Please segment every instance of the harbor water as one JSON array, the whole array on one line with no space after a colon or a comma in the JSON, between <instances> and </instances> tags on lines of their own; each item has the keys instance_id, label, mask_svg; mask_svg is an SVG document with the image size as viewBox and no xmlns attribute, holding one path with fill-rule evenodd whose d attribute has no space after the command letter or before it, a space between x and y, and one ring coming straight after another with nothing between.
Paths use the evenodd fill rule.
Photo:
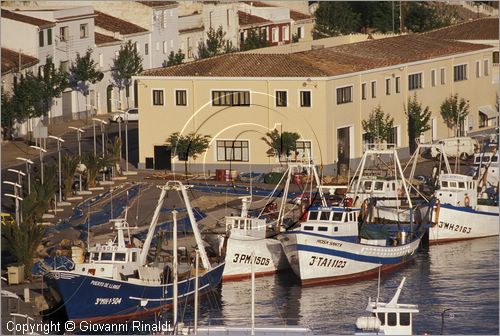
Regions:
<instances>
[{"instance_id":1,"label":"harbor water","mask_svg":"<svg viewBox=\"0 0 500 336\"><path fill-rule=\"evenodd\" d=\"M443 334L499 335L499 272L498 237L487 238L437 245L433 245L426 249L421 248L413 261L399 269L381 276L380 301L386 302L391 299L403 276L408 277L398 302L416 304L421 312L414 316L414 334L439 334L443 326ZM311 287L301 287L291 272L256 279L256 326L282 325L286 324L310 327L314 334L353 334L356 319L360 316L367 316L365 310L369 297L375 300L377 293L377 278L369 279L350 283L326 285ZM219 291L202 300L200 324L207 325L250 325L251 297L251 281L224 282ZM185 324L191 324L192 308L188 307L184 314Z\"/></svg>"}]
</instances>

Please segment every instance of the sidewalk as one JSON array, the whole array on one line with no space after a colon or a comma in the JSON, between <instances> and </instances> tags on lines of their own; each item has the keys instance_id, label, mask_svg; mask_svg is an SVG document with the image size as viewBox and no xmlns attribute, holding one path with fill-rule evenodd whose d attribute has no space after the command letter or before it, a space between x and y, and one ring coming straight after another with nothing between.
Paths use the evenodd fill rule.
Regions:
<instances>
[{"instance_id":1,"label":"sidewalk","mask_svg":"<svg viewBox=\"0 0 500 336\"><path fill-rule=\"evenodd\" d=\"M13 141L3 141L1 144L1 165L2 169L18 165L23 162L16 160L16 157L22 157L31 159L35 159L39 158L39 151L30 147L24 140L17 140ZM48 125L48 134L60 137L64 136L66 133L72 131L67 128L70 126L82 128L91 128L93 124L92 118L89 117L87 124L84 120L73 120L65 122ZM48 154L57 150L57 146L54 140L47 140L47 146ZM111 114L96 115L97 118L108 121Z\"/></svg>"}]
</instances>

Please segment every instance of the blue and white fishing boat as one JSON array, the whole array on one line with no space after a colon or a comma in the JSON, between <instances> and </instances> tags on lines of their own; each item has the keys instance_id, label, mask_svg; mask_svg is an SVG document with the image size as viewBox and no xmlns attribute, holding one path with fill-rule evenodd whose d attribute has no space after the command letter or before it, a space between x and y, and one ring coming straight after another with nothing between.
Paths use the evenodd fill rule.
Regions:
<instances>
[{"instance_id":1,"label":"blue and white fishing boat","mask_svg":"<svg viewBox=\"0 0 500 336\"><path fill-rule=\"evenodd\" d=\"M302 285L312 285L336 281L352 280L377 274L378 270L385 271L398 267L412 259L419 245L424 233L424 225L414 225L412 215L409 222L404 225L384 225L383 223L371 224L366 223L367 211L360 208L347 207L321 207L310 208L305 222L300 223L300 226L290 231L282 233L280 237L287 258L294 272L300 278ZM363 167L370 156L389 155L394 158L398 173L403 176L397 153L395 149L382 148L384 149L369 149L365 151L361 163L360 174L363 174ZM411 201L404 178L400 178L411 210Z\"/></svg>"},{"instance_id":2,"label":"blue and white fishing boat","mask_svg":"<svg viewBox=\"0 0 500 336\"><path fill-rule=\"evenodd\" d=\"M135 247L130 238L128 223L124 219L114 220L114 228L117 232L116 238L106 244L97 244L89 250L88 262L76 263L74 271L53 270L44 275L52 301L65 308L68 320L79 321L100 321L121 320L149 314L171 307L178 297L188 301L194 298L196 276L189 274L183 279L172 275L169 265L149 264L146 260L163 202L168 190L179 190L185 203L199 251L204 270L199 273L199 294L206 294L221 282L224 264L212 266L205 251L186 191L187 187L177 181L170 181L160 187L161 193L142 248ZM178 284L176 292L172 279ZM128 232L127 240L124 233ZM178 293L175 299L173 293Z\"/></svg>"}]
</instances>

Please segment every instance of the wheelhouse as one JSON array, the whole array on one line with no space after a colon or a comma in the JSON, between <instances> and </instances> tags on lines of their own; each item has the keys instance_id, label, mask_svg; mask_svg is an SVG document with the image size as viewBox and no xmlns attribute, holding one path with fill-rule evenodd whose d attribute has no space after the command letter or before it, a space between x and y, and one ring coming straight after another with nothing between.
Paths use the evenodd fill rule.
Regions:
<instances>
[{"instance_id":1,"label":"wheelhouse","mask_svg":"<svg viewBox=\"0 0 500 336\"><path fill-rule=\"evenodd\" d=\"M355 209L335 207L320 207L311 209L308 213L307 220L301 224L301 231L312 232L322 234L326 234L332 236L355 236L358 232L358 219L360 211L359 209Z\"/></svg>"}]
</instances>

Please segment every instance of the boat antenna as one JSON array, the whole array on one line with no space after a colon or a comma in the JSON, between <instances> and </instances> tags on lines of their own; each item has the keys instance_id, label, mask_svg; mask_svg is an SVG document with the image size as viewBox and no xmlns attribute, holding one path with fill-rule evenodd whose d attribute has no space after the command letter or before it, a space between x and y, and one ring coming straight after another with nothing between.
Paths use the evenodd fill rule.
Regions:
<instances>
[{"instance_id":1,"label":"boat antenna","mask_svg":"<svg viewBox=\"0 0 500 336\"><path fill-rule=\"evenodd\" d=\"M254 265L255 255L254 251L252 251L251 256L251 335L254 336L255 334L255 274Z\"/></svg>"}]
</instances>

